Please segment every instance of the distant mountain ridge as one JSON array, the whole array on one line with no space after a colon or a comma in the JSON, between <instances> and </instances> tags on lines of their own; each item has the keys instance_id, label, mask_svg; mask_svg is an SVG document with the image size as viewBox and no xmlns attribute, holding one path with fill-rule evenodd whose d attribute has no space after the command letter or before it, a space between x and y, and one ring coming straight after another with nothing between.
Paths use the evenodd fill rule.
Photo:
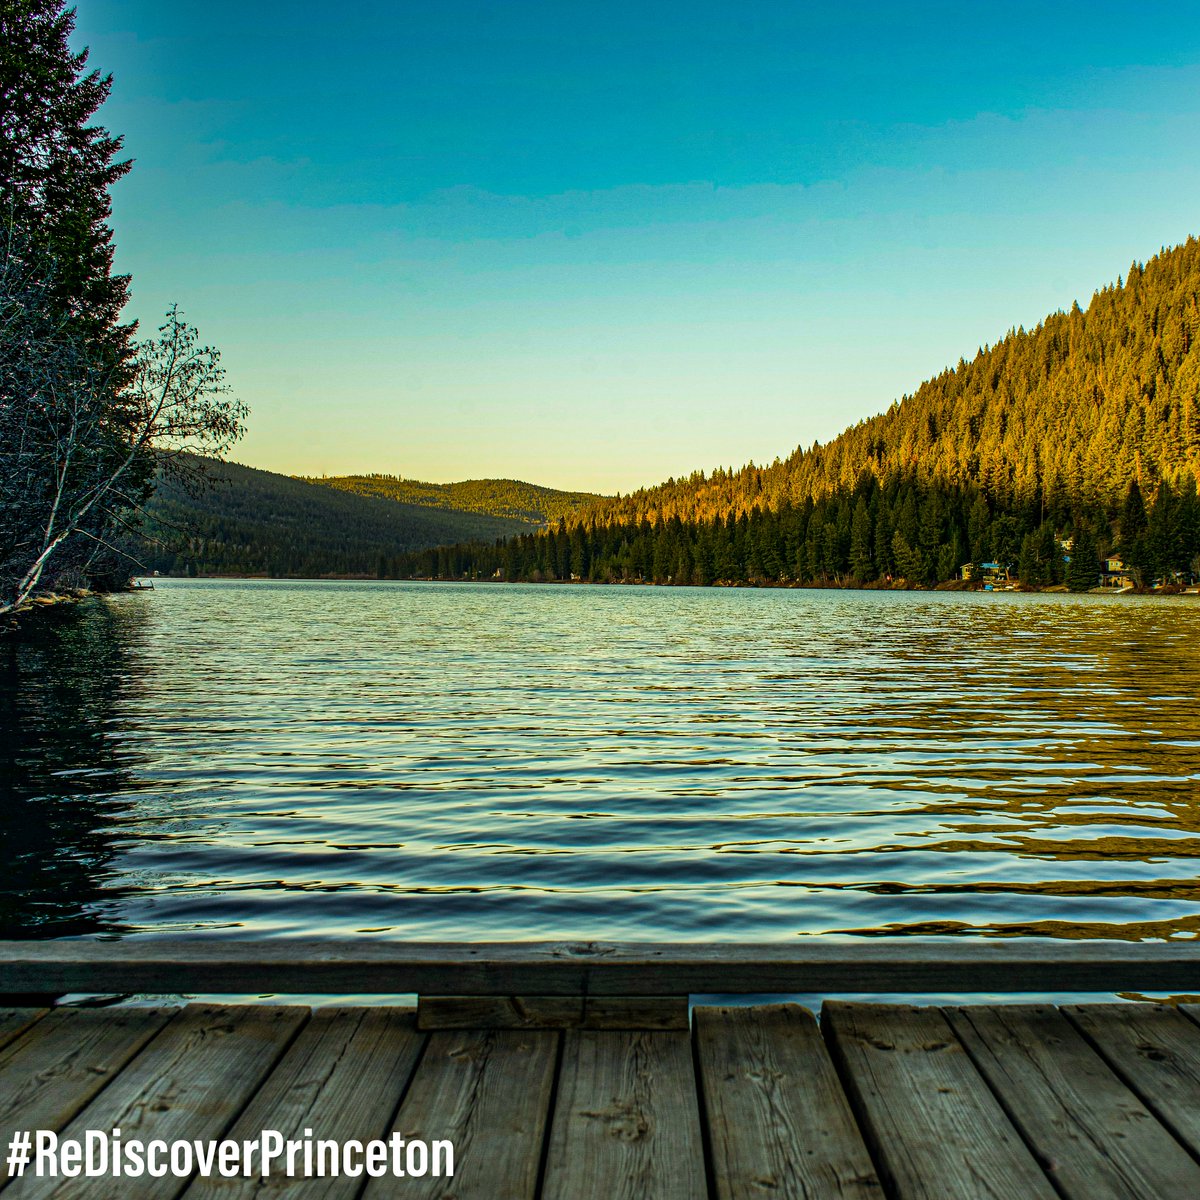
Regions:
<instances>
[{"instance_id":1,"label":"distant mountain ridge","mask_svg":"<svg viewBox=\"0 0 1200 1200\"><path fill-rule=\"evenodd\" d=\"M458 510L519 521L527 525L547 525L567 516L585 505L603 501L604 497L591 493L562 491L513 479L483 479L441 484L423 482L386 474L304 477L306 482L365 496L373 496L422 507Z\"/></svg>"},{"instance_id":2,"label":"distant mountain ridge","mask_svg":"<svg viewBox=\"0 0 1200 1200\"><path fill-rule=\"evenodd\" d=\"M237 464L199 459L212 485L193 493L173 479L161 479L149 504L143 534L130 548L143 569L166 573L301 576L380 574L380 561L440 544L468 539L492 540L530 529L527 521L447 508L406 504L377 496L360 495Z\"/></svg>"}]
</instances>

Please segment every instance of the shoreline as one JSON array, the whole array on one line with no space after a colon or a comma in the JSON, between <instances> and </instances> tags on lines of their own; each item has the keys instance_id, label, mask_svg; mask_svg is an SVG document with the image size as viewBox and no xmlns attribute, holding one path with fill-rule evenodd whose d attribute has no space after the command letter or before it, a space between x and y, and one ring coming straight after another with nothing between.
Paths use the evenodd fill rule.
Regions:
<instances>
[{"instance_id":1,"label":"shoreline","mask_svg":"<svg viewBox=\"0 0 1200 1200\"><path fill-rule=\"evenodd\" d=\"M981 582L957 580L942 581L936 584L913 584L906 581L855 583L780 581L715 581L710 584L680 584L631 579L606 581L572 579L514 580L487 578L468 579L426 576L383 577L367 574L276 575L257 573L135 576L139 579L307 582L347 582L370 583L412 582L454 584L481 584L505 586L544 586L627 587L713 589L859 591L948 592L974 592L1111 596L1200 596L1200 585L1176 585L1121 589L1095 588L1073 593L1063 584L1038 587L1014 582L1011 586L989 589Z\"/></svg>"},{"instance_id":2,"label":"shoreline","mask_svg":"<svg viewBox=\"0 0 1200 1200\"><path fill-rule=\"evenodd\" d=\"M105 594L88 588L79 588L35 594L14 609L0 616L0 632L20 627L23 618L60 611L63 607Z\"/></svg>"}]
</instances>

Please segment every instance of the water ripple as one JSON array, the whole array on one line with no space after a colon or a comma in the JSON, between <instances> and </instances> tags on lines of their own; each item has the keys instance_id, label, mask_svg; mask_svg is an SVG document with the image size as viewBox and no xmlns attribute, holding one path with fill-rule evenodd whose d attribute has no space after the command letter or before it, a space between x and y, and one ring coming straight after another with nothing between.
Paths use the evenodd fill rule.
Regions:
<instances>
[{"instance_id":1,"label":"water ripple","mask_svg":"<svg viewBox=\"0 0 1200 1200\"><path fill-rule=\"evenodd\" d=\"M4 876L0 907L6 937L86 933L350 936L466 939L768 939L817 934L1154 938L1200 936L1200 717L1200 605L1183 600L1007 595L318 583L165 581L152 593L99 600L8 642L2 699Z\"/></svg>"}]
</instances>

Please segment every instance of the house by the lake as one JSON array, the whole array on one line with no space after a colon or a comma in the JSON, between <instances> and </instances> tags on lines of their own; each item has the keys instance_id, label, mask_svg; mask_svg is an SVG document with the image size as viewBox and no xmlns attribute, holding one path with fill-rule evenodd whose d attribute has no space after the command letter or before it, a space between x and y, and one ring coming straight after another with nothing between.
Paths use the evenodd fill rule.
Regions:
<instances>
[{"instance_id":1,"label":"house by the lake","mask_svg":"<svg viewBox=\"0 0 1200 1200\"><path fill-rule=\"evenodd\" d=\"M986 586L993 585L1006 584L1011 581L1011 566L993 562L988 562L980 564L970 563L960 566L960 577L966 581L980 581Z\"/></svg>"},{"instance_id":2,"label":"house by the lake","mask_svg":"<svg viewBox=\"0 0 1200 1200\"><path fill-rule=\"evenodd\" d=\"M1123 562L1120 558L1113 556L1104 560L1104 564L1099 579L1099 587L1115 590L1124 590L1134 587L1136 581L1132 572Z\"/></svg>"}]
</instances>

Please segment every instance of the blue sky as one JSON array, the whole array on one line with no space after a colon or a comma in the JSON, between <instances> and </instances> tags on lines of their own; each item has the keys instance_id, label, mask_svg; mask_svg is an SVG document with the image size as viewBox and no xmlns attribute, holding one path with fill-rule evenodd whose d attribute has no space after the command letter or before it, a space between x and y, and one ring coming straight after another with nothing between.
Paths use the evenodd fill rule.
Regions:
<instances>
[{"instance_id":1,"label":"blue sky","mask_svg":"<svg viewBox=\"0 0 1200 1200\"><path fill-rule=\"evenodd\" d=\"M623 491L698 468L768 461L869 415L1014 325L1034 323L1200 228L1200 19L1196 3L966 4L643 3L314 3L79 0L77 41L115 81L102 117L137 163L113 195L118 268L133 273L132 313L148 328L172 300L222 353L232 384L253 412L236 460L291 473L382 471L435 480L507 475L557 486Z\"/></svg>"}]
</instances>

